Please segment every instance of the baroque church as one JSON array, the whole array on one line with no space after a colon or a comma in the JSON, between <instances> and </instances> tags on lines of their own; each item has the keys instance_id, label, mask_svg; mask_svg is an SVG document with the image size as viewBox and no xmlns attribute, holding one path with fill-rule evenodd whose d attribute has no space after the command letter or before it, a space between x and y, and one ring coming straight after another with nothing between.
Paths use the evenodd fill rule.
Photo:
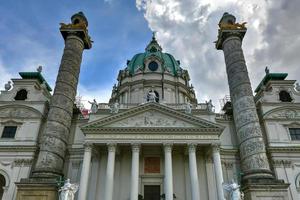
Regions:
<instances>
[{"instance_id":1,"label":"baroque church","mask_svg":"<svg viewBox=\"0 0 300 200\"><path fill-rule=\"evenodd\" d=\"M219 30L215 48L224 52L230 95L224 101L221 113L215 113L212 102L198 102L188 73L170 53L164 52L154 34L144 52L134 55L127 63L126 68L120 70L117 76L117 84L113 86L110 100L106 103L91 102L91 110L88 115L84 114L75 103L78 80L83 51L92 48L91 38L88 33L88 21L82 12L73 15L69 24L61 23L60 31L65 41L65 46L53 93L39 67L37 72L20 72L20 78L14 78L6 84L0 95L0 200L55 200L59 198L59 189L67 178L72 183L79 184L75 199L85 200L215 200L234 199L234 188L228 189L236 182L245 200L293 200L300 199L300 87L295 80L289 80L286 73L271 73L267 68L265 75L253 93L242 48L242 42L247 30L244 23L238 23L233 15L224 13L218 26Z\"/></svg>"}]
</instances>

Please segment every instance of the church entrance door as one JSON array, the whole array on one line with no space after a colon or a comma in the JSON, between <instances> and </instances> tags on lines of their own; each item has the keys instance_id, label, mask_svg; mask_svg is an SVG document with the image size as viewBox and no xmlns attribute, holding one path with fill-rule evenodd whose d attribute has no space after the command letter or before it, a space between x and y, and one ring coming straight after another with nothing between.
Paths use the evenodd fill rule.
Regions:
<instances>
[{"instance_id":1,"label":"church entrance door","mask_svg":"<svg viewBox=\"0 0 300 200\"><path fill-rule=\"evenodd\" d=\"M144 188L144 200L160 200L160 186L158 185L145 185Z\"/></svg>"}]
</instances>

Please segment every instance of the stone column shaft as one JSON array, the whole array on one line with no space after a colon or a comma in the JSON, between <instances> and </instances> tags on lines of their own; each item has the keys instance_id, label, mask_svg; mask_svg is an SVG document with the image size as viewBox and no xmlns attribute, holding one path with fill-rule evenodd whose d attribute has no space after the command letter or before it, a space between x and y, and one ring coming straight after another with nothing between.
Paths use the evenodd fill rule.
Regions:
<instances>
[{"instance_id":1,"label":"stone column shaft","mask_svg":"<svg viewBox=\"0 0 300 200\"><path fill-rule=\"evenodd\" d=\"M217 145L215 145L211 148L213 148L213 153L212 151L213 157L214 167L215 171L216 183L217 186L218 200L224 200L223 181L224 183L223 176L221 161L219 149L219 146Z\"/></svg>"},{"instance_id":2,"label":"stone column shaft","mask_svg":"<svg viewBox=\"0 0 300 200\"><path fill-rule=\"evenodd\" d=\"M62 23L60 30L65 40L65 46L56 81L54 92L50 102L50 106L46 123L45 128L42 133L39 143L39 153L32 173L32 177L43 178L55 178L63 175L62 173L64 162L65 152L68 141L70 128L73 115L73 108L76 94L83 50L91 48L91 41L88 35L87 27L88 23L87 20L82 12L72 15L72 23L67 25Z\"/></svg>"},{"instance_id":3,"label":"stone column shaft","mask_svg":"<svg viewBox=\"0 0 300 200\"><path fill-rule=\"evenodd\" d=\"M198 175L197 165L196 154L196 145L194 144L190 144L188 145L189 157L189 166L190 176L191 184L192 200L200 200L199 182Z\"/></svg>"},{"instance_id":4,"label":"stone column shaft","mask_svg":"<svg viewBox=\"0 0 300 200\"><path fill-rule=\"evenodd\" d=\"M91 144L86 144L85 147L84 155L83 160L81 175L79 189L78 199L87 199L87 191L89 179L90 168L92 152L92 148Z\"/></svg>"},{"instance_id":5,"label":"stone column shaft","mask_svg":"<svg viewBox=\"0 0 300 200\"><path fill-rule=\"evenodd\" d=\"M131 176L131 187L130 196L130 200L138 200L138 190L139 172L139 159L140 145L138 144L133 144L132 147L132 159Z\"/></svg>"},{"instance_id":6,"label":"stone column shaft","mask_svg":"<svg viewBox=\"0 0 300 200\"><path fill-rule=\"evenodd\" d=\"M262 131L259 122L249 77L246 64L243 53L242 46L242 40L246 32L246 28L235 23L235 16L225 13L222 18L219 25L220 26L218 40L216 44L217 49L222 49L224 53L226 68L228 79L234 119L236 129L240 145L240 151L241 165L243 173L243 179L245 180L251 178L273 178L269 165L266 153L265 146L262 135Z\"/></svg>"},{"instance_id":7,"label":"stone column shaft","mask_svg":"<svg viewBox=\"0 0 300 200\"><path fill-rule=\"evenodd\" d=\"M106 173L105 190L105 200L112 200L113 196L113 188L114 176L115 158L116 148L116 144L108 144L108 155L107 166Z\"/></svg>"},{"instance_id":8,"label":"stone column shaft","mask_svg":"<svg viewBox=\"0 0 300 200\"><path fill-rule=\"evenodd\" d=\"M165 161L164 166L165 166L164 170L165 174L164 186L165 194L165 199L168 200L173 200L173 183L172 166L172 145L170 144L164 144Z\"/></svg>"}]
</instances>

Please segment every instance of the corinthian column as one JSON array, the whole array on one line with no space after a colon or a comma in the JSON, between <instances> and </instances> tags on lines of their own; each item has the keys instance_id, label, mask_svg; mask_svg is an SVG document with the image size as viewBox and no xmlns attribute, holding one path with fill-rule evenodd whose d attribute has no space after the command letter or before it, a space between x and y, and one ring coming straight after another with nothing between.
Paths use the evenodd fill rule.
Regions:
<instances>
[{"instance_id":1,"label":"corinthian column","mask_svg":"<svg viewBox=\"0 0 300 200\"><path fill-rule=\"evenodd\" d=\"M173 183L172 166L172 145L170 144L164 144L165 160L164 166L165 166L164 170L165 176L164 184L165 194L165 199L168 200L173 200Z\"/></svg>"},{"instance_id":2,"label":"corinthian column","mask_svg":"<svg viewBox=\"0 0 300 200\"><path fill-rule=\"evenodd\" d=\"M115 160L116 148L116 144L112 143L111 143L109 144L108 145L108 154L107 165L106 174L105 191L105 200L112 200L113 198L113 190L114 174Z\"/></svg>"},{"instance_id":3,"label":"corinthian column","mask_svg":"<svg viewBox=\"0 0 300 200\"><path fill-rule=\"evenodd\" d=\"M223 177L221 161L220 154L220 150L219 145L215 144L213 145L212 146L213 161L214 163L215 173L217 189L218 197L219 200L224 200L223 183Z\"/></svg>"},{"instance_id":4,"label":"corinthian column","mask_svg":"<svg viewBox=\"0 0 300 200\"><path fill-rule=\"evenodd\" d=\"M139 160L140 144L132 144L132 158L131 175L131 187L130 196L130 200L138 200L138 189L139 171Z\"/></svg>"},{"instance_id":5,"label":"corinthian column","mask_svg":"<svg viewBox=\"0 0 300 200\"><path fill-rule=\"evenodd\" d=\"M72 16L72 24L61 24L60 30L65 40L65 46L57 78L54 92L50 103L50 107L47 120L44 131L42 132L40 141L40 149L36 163L33 172L33 177L50 178L54 178L62 175L63 163L64 165L65 152L68 141L71 122L73 114L73 109L81 63L83 50L91 48L91 42L87 30L88 22L84 15L80 12Z\"/></svg>"},{"instance_id":6,"label":"corinthian column","mask_svg":"<svg viewBox=\"0 0 300 200\"><path fill-rule=\"evenodd\" d=\"M197 164L196 153L196 149L197 145L195 144L190 144L188 145L189 157L189 168L190 174L191 186L192 196L192 200L200 200L199 182L198 175Z\"/></svg>"},{"instance_id":7,"label":"corinthian column","mask_svg":"<svg viewBox=\"0 0 300 200\"><path fill-rule=\"evenodd\" d=\"M235 22L235 17L225 12L219 24L219 32L218 39L216 43L216 48L224 52L227 73L229 85L231 100L233 107L233 115L239 141L241 164L244 180L252 178L274 178L270 170L269 163L267 157L261 129L258 118L254 101L252 90L242 49L242 40L247 30L243 24L239 24Z\"/></svg>"}]
</instances>

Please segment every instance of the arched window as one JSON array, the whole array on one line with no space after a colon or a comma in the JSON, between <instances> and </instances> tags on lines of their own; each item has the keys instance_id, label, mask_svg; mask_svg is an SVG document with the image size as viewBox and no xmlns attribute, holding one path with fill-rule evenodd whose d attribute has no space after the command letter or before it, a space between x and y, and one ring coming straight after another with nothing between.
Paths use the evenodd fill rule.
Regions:
<instances>
[{"instance_id":1,"label":"arched window","mask_svg":"<svg viewBox=\"0 0 300 200\"><path fill-rule=\"evenodd\" d=\"M22 89L18 91L15 97L15 100L26 100L27 98L27 96L28 92L24 89Z\"/></svg>"},{"instance_id":2,"label":"arched window","mask_svg":"<svg viewBox=\"0 0 300 200\"><path fill-rule=\"evenodd\" d=\"M1 174L0 175L0 198L1 200L4 192L4 189L3 189L6 185L6 181L4 176Z\"/></svg>"},{"instance_id":3,"label":"arched window","mask_svg":"<svg viewBox=\"0 0 300 200\"><path fill-rule=\"evenodd\" d=\"M279 97L280 101L285 102L291 102L292 100L291 96L290 95L287 91L283 90L279 92Z\"/></svg>"}]
</instances>

